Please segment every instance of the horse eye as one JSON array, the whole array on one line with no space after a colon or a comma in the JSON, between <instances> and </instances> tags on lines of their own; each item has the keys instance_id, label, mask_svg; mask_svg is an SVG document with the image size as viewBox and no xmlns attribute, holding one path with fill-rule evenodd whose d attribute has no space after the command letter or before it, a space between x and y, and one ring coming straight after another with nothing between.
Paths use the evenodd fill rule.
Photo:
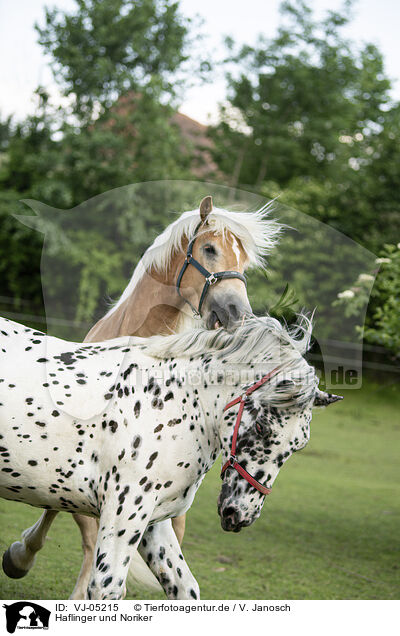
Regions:
<instances>
[{"instance_id":1,"label":"horse eye","mask_svg":"<svg viewBox=\"0 0 400 636\"><path fill-rule=\"evenodd\" d=\"M204 248L203 248L206 253L206 254L211 255L216 255L216 251L213 245L205 245Z\"/></svg>"}]
</instances>

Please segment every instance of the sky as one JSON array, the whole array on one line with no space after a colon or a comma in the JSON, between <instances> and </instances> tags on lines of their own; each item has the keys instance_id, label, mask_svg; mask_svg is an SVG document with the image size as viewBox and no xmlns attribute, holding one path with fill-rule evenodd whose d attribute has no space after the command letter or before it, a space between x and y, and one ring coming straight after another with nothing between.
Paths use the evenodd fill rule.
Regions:
<instances>
[{"instance_id":1,"label":"sky","mask_svg":"<svg viewBox=\"0 0 400 636\"><path fill-rule=\"evenodd\" d=\"M34 29L34 22L43 22L44 6L54 6L71 12L75 6L74 0L0 0L0 117L13 114L18 120L34 110L33 90L40 84L46 87L57 98L57 87L52 77L48 62L37 42L37 35ZM258 33L273 37L279 23L279 0L180 0L181 11L190 18L199 15L204 21L203 30L207 35L207 46L216 58L221 58L224 50L222 43L224 36L230 35L239 43L254 44ZM358 0L351 24L346 27L345 34L358 45L368 42L374 42L384 54L386 74L393 80L392 96L400 100L400 4L399 0ZM216 119L219 102L223 101L225 94L225 85L222 73L216 75L211 84L193 88L186 93L180 111L203 123ZM310 4L315 10L318 17L327 9L339 9L342 4L341 0L311 0Z\"/></svg>"}]
</instances>

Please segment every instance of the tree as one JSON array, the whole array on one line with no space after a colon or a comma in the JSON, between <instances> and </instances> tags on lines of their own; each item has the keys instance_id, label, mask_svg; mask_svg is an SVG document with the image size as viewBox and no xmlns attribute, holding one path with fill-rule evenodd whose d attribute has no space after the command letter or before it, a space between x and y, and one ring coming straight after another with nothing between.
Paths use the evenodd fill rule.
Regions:
<instances>
[{"instance_id":1,"label":"tree","mask_svg":"<svg viewBox=\"0 0 400 636\"><path fill-rule=\"evenodd\" d=\"M159 179L185 178L190 175L190 157L185 151L179 129L170 121L179 92L187 79L183 67L186 60L191 22L180 14L178 3L167 0L77 0L76 12L69 14L56 10L46 10L46 25L38 29L40 42L51 59L53 71L63 94L69 97L67 106L54 107L44 89L38 88L36 112L14 127L10 134L5 125L0 130L0 141L4 137L4 154L0 156L0 228L3 250L0 260L0 271L4 272L18 250L18 236L23 250L26 236L33 235L31 230L15 231L18 223L8 215L22 210L18 198L41 200L55 208L72 209L94 196L130 183ZM142 206L140 222L134 223L132 207L120 205L100 210L97 227L78 227L70 256L73 282L81 300L77 319L86 319L104 298L105 292L115 294L128 277L148 242L145 228L154 224L159 231L165 224L165 208L160 200L157 210L147 205ZM37 307L36 294L40 284L39 265L42 236L32 237L31 263L35 265L31 274L35 281L34 290L27 286L14 287L8 280L12 274L3 279L5 293L29 300ZM63 255L65 248L55 232L48 237L50 249ZM52 282L62 296L64 280L61 270ZM113 241L116 230L123 241L116 246ZM88 243L92 247L93 259L88 258Z\"/></svg>"},{"instance_id":2,"label":"tree","mask_svg":"<svg viewBox=\"0 0 400 636\"><path fill-rule=\"evenodd\" d=\"M228 97L231 107L238 110L248 133L239 136L248 147L239 177L241 183L259 184L266 179L285 185L294 177L329 175L336 165L343 165L352 154L346 144L349 139L358 140L372 134L371 123L383 121L383 108L389 101L390 81L384 76L382 57L376 47L367 44L359 53L341 36L340 29L351 19L343 13L329 12L323 21L314 20L311 10L303 0L282 3L281 10L288 23L280 28L276 37L269 41L261 35L255 46L244 46L237 51L232 40L227 40L231 61L238 65L228 76ZM224 109L224 121L229 125L229 109ZM356 159L361 145L355 145ZM346 14L351 3L346 1Z\"/></svg>"},{"instance_id":3,"label":"tree","mask_svg":"<svg viewBox=\"0 0 400 636\"><path fill-rule=\"evenodd\" d=\"M244 184L253 185L268 195L268 189L283 192L282 202L294 205L328 223L374 251L390 238L388 232L400 227L399 214L400 207L395 162L386 160L388 153L396 160L400 128L398 106L390 101L390 81L385 77L382 55L375 46L368 44L360 49L343 37L341 31L350 19L351 2L345 2L343 12L329 11L324 19L317 21L307 3L302 0L282 3L281 10L285 21L274 38L268 41L262 36L254 46L246 45L237 50L233 41L228 39L229 61L235 65L228 76L228 104L221 109L222 121L213 132L216 148L216 159L223 171L233 176L231 185Z\"/></svg>"},{"instance_id":4,"label":"tree","mask_svg":"<svg viewBox=\"0 0 400 636\"><path fill-rule=\"evenodd\" d=\"M180 13L178 3L170 0L77 0L77 11L71 14L55 9L46 9L44 28L36 26L39 36L39 42L50 56L54 75L60 84L64 95L72 98L73 111L81 117L92 118L97 107L108 108L123 94L133 91L138 92L160 85L164 94L175 94L178 85L176 73L188 58L188 37L190 21Z\"/></svg>"},{"instance_id":5,"label":"tree","mask_svg":"<svg viewBox=\"0 0 400 636\"><path fill-rule=\"evenodd\" d=\"M0 193L0 308L3 315L17 318L19 314L25 312L32 315L41 315L43 311L43 305L41 285L39 273L40 269L40 259L43 242L42 236L29 230L11 216L11 212L25 213L24 206L16 201L19 197L17 192L9 191ZM43 328L43 324L30 321L31 324Z\"/></svg>"},{"instance_id":6,"label":"tree","mask_svg":"<svg viewBox=\"0 0 400 636\"><path fill-rule=\"evenodd\" d=\"M238 48L231 39L227 39L229 69L227 102L221 108L221 121L211 133L216 146L215 158L221 169L231 177L231 185L242 184L271 198L279 195L279 202L290 207L277 210L277 216L297 232L287 230L279 248L270 258L271 268L266 282L263 276L253 276L248 287L255 307L259 312L270 308L288 283L304 307L317 307L318 330L326 337L337 338L338 332L343 336L342 307L331 305L337 294L373 265L375 255L400 232L400 204L398 175L400 128L399 106L390 99L390 83L385 75L382 54L371 43L359 47L343 37L343 28L350 20L352 2L345 2L341 12L328 11L323 19L316 20L309 4L302 0L294 0L281 3L283 22L275 37L269 40L261 36L255 44ZM373 280L365 283L365 293L357 309L358 315L349 315L349 321L362 324ZM346 235L369 250L369 253L347 240ZM349 324L346 334L354 337L353 327ZM329 226L341 233L330 231ZM310 216L323 223L318 224Z\"/></svg>"}]
</instances>

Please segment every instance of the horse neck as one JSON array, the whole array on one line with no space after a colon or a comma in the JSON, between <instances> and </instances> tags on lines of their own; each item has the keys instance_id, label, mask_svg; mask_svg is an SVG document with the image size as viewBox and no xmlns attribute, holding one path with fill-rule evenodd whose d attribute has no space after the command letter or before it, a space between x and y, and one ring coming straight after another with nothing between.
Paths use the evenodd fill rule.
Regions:
<instances>
[{"instance_id":1,"label":"horse neck","mask_svg":"<svg viewBox=\"0 0 400 636\"><path fill-rule=\"evenodd\" d=\"M185 315L181 312L182 302L177 292L175 284L175 270L174 259L166 272L159 273L152 269L141 277L128 298L98 322L89 332L84 341L90 342L106 340L120 336L133 336L148 337L154 335L167 335L181 330L190 318L185 320Z\"/></svg>"},{"instance_id":2,"label":"horse neck","mask_svg":"<svg viewBox=\"0 0 400 636\"><path fill-rule=\"evenodd\" d=\"M204 374L201 381L198 386L191 389L197 388L197 393L195 396L199 401L205 414L209 413L208 418L206 415L206 426L213 430L214 435L219 439L221 444L227 427L224 416L224 408L230 401L243 393L246 383L240 382L239 379L230 382L230 370L228 365L222 365L217 361L212 361L205 370L203 364L199 365L197 361L189 365L189 370L195 373ZM223 381L218 383L218 376L222 373L224 377Z\"/></svg>"}]
</instances>

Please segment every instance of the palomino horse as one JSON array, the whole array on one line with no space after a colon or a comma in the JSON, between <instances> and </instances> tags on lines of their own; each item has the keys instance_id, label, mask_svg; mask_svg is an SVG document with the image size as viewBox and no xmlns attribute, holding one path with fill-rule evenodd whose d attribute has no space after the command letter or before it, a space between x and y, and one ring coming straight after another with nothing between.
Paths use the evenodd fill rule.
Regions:
<instances>
[{"instance_id":1,"label":"palomino horse","mask_svg":"<svg viewBox=\"0 0 400 636\"><path fill-rule=\"evenodd\" d=\"M340 398L319 392L315 372L303 358L311 336L311 325L289 331L272 318L252 319L238 326L234 332L194 330L178 335L148 338L122 338L99 344L76 344L54 339L4 319L0 321L2 353L0 371L0 423L2 438L0 496L47 509L90 515L100 518L95 555L86 596L92 599L120 599L123 595L130 561L137 548L170 599L199 599L199 588L185 561L172 527L164 521L187 511L204 476L222 451L222 486L217 506L223 529L236 532L252 523L258 516L283 463L309 440L312 405L328 404Z\"/></svg>"},{"instance_id":2,"label":"palomino horse","mask_svg":"<svg viewBox=\"0 0 400 636\"><path fill-rule=\"evenodd\" d=\"M144 255L136 268L128 285L117 304L95 325L86 337L85 342L93 342L125 335L148 336L182 331L194 324L192 312L184 310L191 305L197 313L201 313L202 322L212 329L221 325L227 327L250 309L245 286L241 277L246 268L262 264L263 258L274 246L280 231L280 225L269 219L267 207L252 213L231 212L221 209L212 209L212 197L207 197L200 203L200 209L184 213L179 219L166 228ZM36 553L43 547L45 538L57 511L52 510L45 512L34 526L25 531L21 542L13 545L14 565L11 561L2 564L6 573L13 577L25 576L32 567ZM81 570L71 598L82 598L87 588L97 534L97 520L78 514L73 515L81 531L84 557ZM174 529L181 544L184 532L185 516L173 520ZM214 272L234 275L217 280L217 284L207 283L208 274L216 276Z\"/></svg>"}]
</instances>

